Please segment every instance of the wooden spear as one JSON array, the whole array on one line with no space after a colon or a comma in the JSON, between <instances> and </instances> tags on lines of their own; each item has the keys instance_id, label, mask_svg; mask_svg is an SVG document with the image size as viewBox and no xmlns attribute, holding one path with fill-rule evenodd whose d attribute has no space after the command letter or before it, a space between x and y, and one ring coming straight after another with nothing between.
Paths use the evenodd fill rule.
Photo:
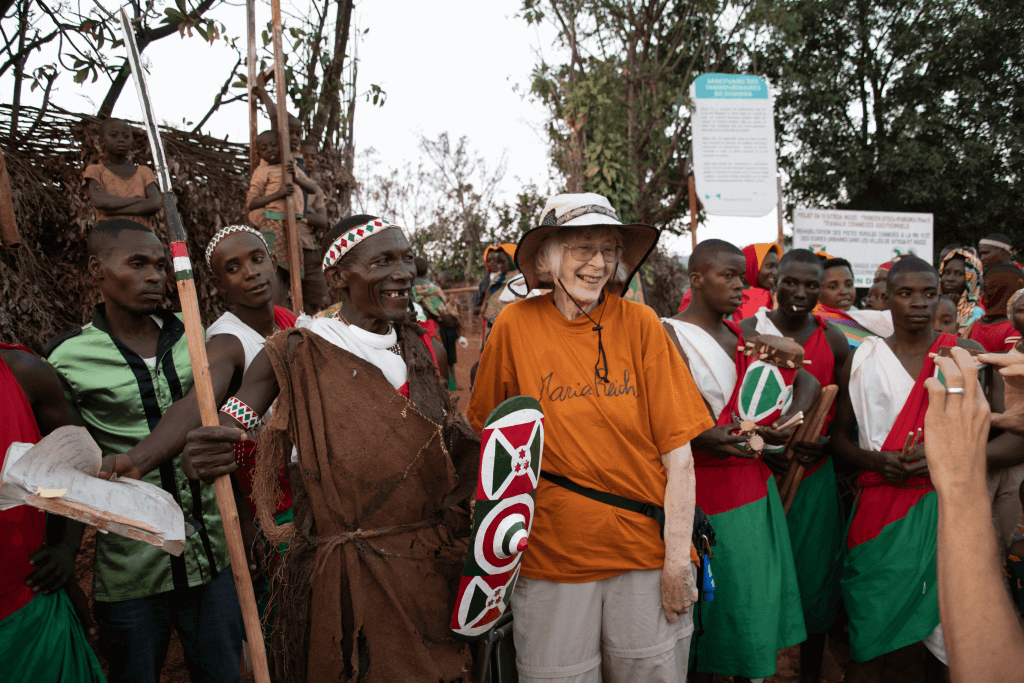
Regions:
<instances>
[{"instance_id":1,"label":"wooden spear","mask_svg":"<svg viewBox=\"0 0 1024 683\"><path fill-rule=\"evenodd\" d=\"M156 176L165 207L171 242L171 251L195 386L203 425L219 426L218 412L210 375L192 268L186 245L186 235L176 205L167 162L148 91L132 27L125 11L121 7L120 14L123 35L143 114L154 162ZM230 478L225 475L215 479L215 492L228 547L232 570L251 654L256 683L270 683L262 632L252 586Z\"/></svg>"},{"instance_id":2,"label":"wooden spear","mask_svg":"<svg viewBox=\"0 0 1024 683\"><path fill-rule=\"evenodd\" d=\"M247 84L247 93L249 109L250 164L250 176L254 173L259 163L256 138L258 133L257 126L258 107L255 95L257 73L257 62L255 15L255 0L246 0L247 24L247 65L248 69Z\"/></svg>"},{"instance_id":3,"label":"wooden spear","mask_svg":"<svg viewBox=\"0 0 1024 683\"><path fill-rule=\"evenodd\" d=\"M272 39L275 59L274 68L275 85L277 94L277 125L280 137L281 161L286 185L295 182L288 170L292 157L290 146L290 133L286 100L287 96L282 43L282 28L280 0L271 0L272 16ZM296 316L303 314L303 302L301 286L301 274L302 263L298 245L297 227L295 218L296 195L286 197L286 216L289 270L291 287L292 309Z\"/></svg>"}]
</instances>

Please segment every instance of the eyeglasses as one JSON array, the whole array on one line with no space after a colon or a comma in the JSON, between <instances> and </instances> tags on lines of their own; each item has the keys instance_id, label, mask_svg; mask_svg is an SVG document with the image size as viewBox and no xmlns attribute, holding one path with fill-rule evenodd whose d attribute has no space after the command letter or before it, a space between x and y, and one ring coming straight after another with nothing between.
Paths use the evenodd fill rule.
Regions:
<instances>
[{"instance_id":1,"label":"eyeglasses","mask_svg":"<svg viewBox=\"0 0 1024 683\"><path fill-rule=\"evenodd\" d=\"M585 263L591 261L599 251L606 262L616 260L621 256L623 249L622 245L612 244L599 245L591 244L578 244L574 245L562 245L568 249L575 260Z\"/></svg>"}]
</instances>

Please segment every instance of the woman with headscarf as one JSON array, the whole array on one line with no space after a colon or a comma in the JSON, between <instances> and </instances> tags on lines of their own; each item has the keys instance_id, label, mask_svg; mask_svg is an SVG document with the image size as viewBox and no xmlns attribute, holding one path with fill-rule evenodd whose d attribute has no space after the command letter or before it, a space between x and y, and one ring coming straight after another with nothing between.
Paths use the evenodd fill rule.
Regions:
<instances>
[{"instance_id":1,"label":"woman with headscarf","mask_svg":"<svg viewBox=\"0 0 1024 683\"><path fill-rule=\"evenodd\" d=\"M515 245L508 243L489 247L484 250L484 263L488 274L480 280L478 290L473 293L471 301L474 317L480 316L483 329L483 343L485 343L495 319L507 303L500 300L507 284L519 275L514 263Z\"/></svg>"},{"instance_id":2,"label":"woman with headscarf","mask_svg":"<svg viewBox=\"0 0 1024 683\"><path fill-rule=\"evenodd\" d=\"M980 304L982 285L982 264L974 249L970 247L955 247L947 253L940 263L941 288L942 294L948 297L957 304L957 324L962 338L967 336L969 326L985 314L985 310Z\"/></svg>"},{"instance_id":3,"label":"woman with headscarf","mask_svg":"<svg viewBox=\"0 0 1024 683\"><path fill-rule=\"evenodd\" d=\"M743 301L731 318L735 323L754 315L761 308L773 309L772 293L781 256L781 249L777 243L755 243L742 249L746 262L745 280L747 285L743 292ZM679 308L680 313L687 308L691 300L692 292L688 290Z\"/></svg>"},{"instance_id":4,"label":"woman with headscarf","mask_svg":"<svg viewBox=\"0 0 1024 683\"><path fill-rule=\"evenodd\" d=\"M1012 295L1024 286L1024 272L1014 265L1006 263L989 267L985 274L984 293L987 307L984 315L971 324L966 336L978 342L990 353L1000 353L1010 350L1019 336L1007 316L1007 304Z\"/></svg>"},{"instance_id":5,"label":"woman with headscarf","mask_svg":"<svg viewBox=\"0 0 1024 683\"><path fill-rule=\"evenodd\" d=\"M539 399L544 415L544 452L532 529L512 599L519 680L525 683L589 682L664 681L685 681L692 624L689 608L696 599L690 544L695 502L695 482L690 440L714 425L691 376L652 308L621 299L621 283L628 283L655 246L660 230L641 224L622 225L606 197L591 193L556 195L543 209L541 226L523 235L515 255L527 288L547 287L554 291L509 305L496 321L481 361L467 417L478 433L490 413L507 398L524 394ZM664 512L664 528L656 519Z\"/></svg>"}]
</instances>

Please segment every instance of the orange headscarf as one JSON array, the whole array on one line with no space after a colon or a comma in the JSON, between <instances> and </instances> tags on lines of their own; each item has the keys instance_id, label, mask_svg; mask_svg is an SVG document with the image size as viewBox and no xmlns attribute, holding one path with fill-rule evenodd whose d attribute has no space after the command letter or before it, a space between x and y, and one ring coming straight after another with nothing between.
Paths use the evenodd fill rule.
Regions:
<instances>
[{"instance_id":1,"label":"orange headscarf","mask_svg":"<svg viewBox=\"0 0 1024 683\"><path fill-rule=\"evenodd\" d=\"M742 251L746 260L746 280L748 287L759 287L758 280L760 269L766 257L771 251L775 251L776 255L781 259L782 253L777 243L756 243L743 248Z\"/></svg>"},{"instance_id":2,"label":"orange headscarf","mask_svg":"<svg viewBox=\"0 0 1024 683\"><path fill-rule=\"evenodd\" d=\"M509 271L516 270L515 257L516 245L511 243L502 244L486 247L483 254L483 259L485 267L490 272L489 268L487 266L487 261L489 254L493 251L500 251L505 253L509 260L510 266Z\"/></svg>"}]
</instances>

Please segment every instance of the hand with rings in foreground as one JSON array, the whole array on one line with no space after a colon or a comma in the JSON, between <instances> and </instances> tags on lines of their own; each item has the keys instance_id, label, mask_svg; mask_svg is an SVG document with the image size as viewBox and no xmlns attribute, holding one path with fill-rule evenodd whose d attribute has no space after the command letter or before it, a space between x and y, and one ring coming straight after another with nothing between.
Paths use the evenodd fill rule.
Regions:
<instances>
[{"instance_id":1,"label":"hand with rings in foreground","mask_svg":"<svg viewBox=\"0 0 1024 683\"><path fill-rule=\"evenodd\" d=\"M929 404L924 423L926 457L938 497L937 560L937 583L940 613L952 681L1024 681L1024 637L1005 589L997 552L985 475L985 447L991 414L977 383L977 370L972 358L966 351L954 347L951 358L937 357L936 362L946 378L946 387L936 378L928 378L925 383L929 393Z\"/></svg>"}]
</instances>

